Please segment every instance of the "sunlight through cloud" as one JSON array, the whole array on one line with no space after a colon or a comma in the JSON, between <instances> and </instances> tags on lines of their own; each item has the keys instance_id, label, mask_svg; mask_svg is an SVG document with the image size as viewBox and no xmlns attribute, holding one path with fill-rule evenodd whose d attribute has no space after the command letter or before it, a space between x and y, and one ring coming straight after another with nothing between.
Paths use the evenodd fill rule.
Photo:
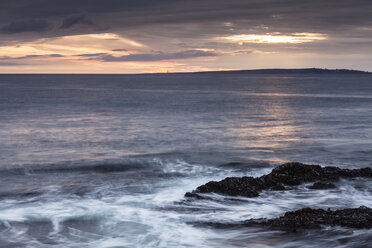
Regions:
<instances>
[{"instance_id":1,"label":"sunlight through cloud","mask_svg":"<svg viewBox=\"0 0 372 248\"><path fill-rule=\"evenodd\" d=\"M301 43L310 42L323 40L328 39L326 35L318 33L293 33L289 35L284 35L280 33L270 33L266 34L244 34L236 35L221 37L217 37L218 40L223 40L231 42L240 44L249 43L296 43L294 44Z\"/></svg>"},{"instance_id":2,"label":"sunlight through cloud","mask_svg":"<svg viewBox=\"0 0 372 248\"><path fill-rule=\"evenodd\" d=\"M94 34L74 35L51 38L45 38L13 45L3 46L0 47L0 56L17 56L29 54L42 55L56 53L66 56L71 56L83 53L107 53L114 49L121 48L125 48L129 50L146 49L146 45L140 43L113 33L102 33L100 34Z\"/></svg>"}]
</instances>

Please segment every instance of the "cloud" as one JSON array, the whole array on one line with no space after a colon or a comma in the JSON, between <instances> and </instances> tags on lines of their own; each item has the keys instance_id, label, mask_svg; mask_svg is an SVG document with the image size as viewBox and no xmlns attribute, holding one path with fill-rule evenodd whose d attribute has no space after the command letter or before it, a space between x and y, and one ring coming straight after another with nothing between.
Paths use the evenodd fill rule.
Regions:
<instances>
[{"instance_id":1,"label":"cloud","mask_svg":"<svg viewBox=\"0 0 372 248\"><path fill-rule=\"evenodd\" d=\"M317 33L296 33L285 35L278 33L269 34L242 34L223 37L217 37L216 40L224 40L230 42L241 44L248 43L290 43L294 44L326 40L327 38L325 35Z\"/></svg>"},{"instance_id":2,"label":"cloud","mask_svg":"<svg viewBox=\"0 0 372 248\"><path fill-rule=\"evenodd\" d=\"M370 0L342 0L334 1L314 0L310 1L288 0L284 1L270 0L252 0L248 1L234 0L191 0L185 1L163 0L154 1L150 0L92 0L88 1L84 0L17 0L15 5L14 0L1 0L0 5L0 24L10 20L31 19L46 19L54 24L62 22L61 29L67 29L77 24L93 25L91 19L98 25L106 27L110 26L111 31L133 30L147 26L151 27L154 33L167 24L180 26L178 30L174 30L173 35L177 32L181 33L188 30L181 27L190 24L194 24L193 32L195 36L211 32L222 32L232 27L237 28L243 25L247 27L256 27L261 26L283 32L318 32L322 33L337 32L341 30L352 30L358 27L372 27L372 5ZM89 31L89 29L81 27L74 30L78 35ZM202 29L205 24L209 29ZM86 15L91 18L87 20Z\"/></svg>"},{"instance_id":3,"label":"cloud","mask_svg":"<svg viewBox=\"0 0 372 248\"><path fill-rule=\"evenodd\" d=\"M45 54L41 55L35 54L31 54L29 55L22 56L16 57L4 56L0 58L0 59L5 60L22 60L26 59L41 58L57 58L64 57L63 55L59 54Z\"/></svg>"},{"instance_id":4,"label":"cloud","mask_svg":"<svg viewBox=\"0 0 372 248\"><path fill-rule=\"evenodd\" d=\"M68 60L60 60L66 63L90 64L88 60L115 61L154 61L163 60L167 63L173 63L166 60L219 55L214 61L186 61L204 67L214 65L222 68L229 67L259 67L273 61L271 54L275 53L283 58L293 58L293 66L303 60L315 61L312 57L343 56L354 56L356 62L360 58L360 65L370 70L372 50L372 7L371 0L341 0L335 1L313 0L251 0L247 1L237 0L189 0L185 1L171 0L58 0L0 0L0 54L14 57L29 54L37 54L60 53L72 57ZM259 55L266 58L262 64L252 57ZM261 51L250 54L234 51ZM322 34L315 38L307 34ZM95 65L109 64L96 61ZM217 52L213 53L201 49L209 49ZM28 44L23 46L16 47L20 44ZM176 53L171 51L185 51ZM159 53L153 51L164 51Z\"/></svg>"},{"instance_id":5,"label":"cloud","mask_svg":"<svg viewBox=\"0 0 372 248\"><path fill-rule=\"evenodd\" d=\"M22 65L24 64L10 62L6 62L0 61L0 66L17 66Z\"/></svg>"},{"instance_id":6,"label":"cloud","mask_svg":"<svg viewBox=\"0 0 372 248\"><path fill-rule=\"evenodd\" d=\"M173 53L154 53L138 54L134 54L121 56L117 56L117 57L110 54L107 54L102 56L98 56L96 59L107 62L117 62L140 61L147 61L147 62L151 61L174 60L193 58L200 57L205 57L216 56L219 54L212 52L208 51L196 50L188 50L186 51L179 52Z\"/></svg>"},{"instance_id":7,"label":"cloud","mask_svg":"<svg viewBox=\"0 0 372 248\"><path fill-rule=\"evenodd\" d=\"M49 54L50 57L65 57L63 55L59 54Z\"/></svg>"},{"instance_id":8,"label":"cloud","mask_svg":"<svg viewBox=\"0 0 372 248\"><path fill-rule=\"evenodd\" d=\"M78 15L76 16L72 16L67 18L63 20L62 25L58 28L63 29L67 29L78 24L82 24L91 26L95 26L95 24L91 21L88 19L87 19L85 15Z\"/></svg>"},{"instance_id":9,"label":"cloud","mask_svg":"<svg viewBox=\"0 0 372 248\"><path fill-rule=\"evenodd\" d=\"M244 34L261 34L279 32L284 34L299 33L318 33L327 34L330 38L334 36L351 37L364 37L371 40L372 14L372 7L371 0L342 0L334 1L314 0L310 1L288 0L283 1L271 0L252 0L248 1L234 0L191 0L185 1L163 0L154 1L150 0L88 0L36 0L32 1L26 0L0 0L0 26L9 24L9 20L20 20L41 19L57 26L42 33L28 33L21 37L23 40L45 38L70 35L78 35L105 32L118 34L141 42L162 43L168 41L188 39L199 40L217 37L221 37ZM6 39L15 39L20 38L9 35ZM12 34L13 28L8 29L8 34ZM187 49L191 49L196 44L191 44ZM340 39L332 39L333 43ZM165 50L160 47L154 49Z\"/></svg>"},{"instance_id":10,"label":"cloud","mask_svg":"<svg viewBox=\"0 0 372 248\"><path fill-rule=\"evenodd\" d=\"M75 56L84 57L96 57L104 55L107 55L107 53L95 53L91 54L80 54Z\"/></svg>"},{"instance_id":11,"label":"cloud","mask_svg":"<svg viewBox=\"0 0 372 248\"><path fill-rule=\"evenodd\" d=\"M45 20L39 19L35 19L33 20L27 20L15 21L8 24L0 28L0 32L8 34L12 34L26 32L44 32L48 30L50 26L48 22Z\"/></svg>"}]
</instances>

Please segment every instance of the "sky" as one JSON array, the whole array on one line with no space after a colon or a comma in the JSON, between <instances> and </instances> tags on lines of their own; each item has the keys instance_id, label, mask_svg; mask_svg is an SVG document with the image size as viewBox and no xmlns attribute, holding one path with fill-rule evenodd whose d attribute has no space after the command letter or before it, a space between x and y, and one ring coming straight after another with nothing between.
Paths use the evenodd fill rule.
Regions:
<instances>
[{"instance_id":1,"label":"sky","mask_svg":"<svg viewBox=\"0 0 372 248\"><path fill-rule=\"evenodd\" d=\"M336 68L372 71L372 0L182 0L0 0L0 73L137 73L256 69L265 68Z\"/></svg>"}]
</instances>

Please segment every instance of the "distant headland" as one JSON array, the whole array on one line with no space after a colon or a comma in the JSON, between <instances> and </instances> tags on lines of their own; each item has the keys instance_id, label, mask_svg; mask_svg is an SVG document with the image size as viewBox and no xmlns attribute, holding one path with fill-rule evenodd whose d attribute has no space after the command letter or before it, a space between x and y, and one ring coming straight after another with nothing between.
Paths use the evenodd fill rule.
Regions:
<instances>
[{"instance_id":1,"label":"distant headland","mask_svg":"<svg viewBox=\"0 0 372 248\"><path fill-rule=\"evenodd\" d=\"M251 75L258 74L256 75L263 74L283 75L294 74L305 74L309 75L313 74L336 75L372 75L372 72L366 71L346 69L334 69L312 68L288 69L280 69L274 68L272 69L263 69L241 70L225 70L207 71L185 72L165 72L143 73L87 73L31 73L18 73L14 74L4 73L0 73L0 76L10 76L25 75L29 76L52 75L50 76L57 75L69 76L80 75L82 76L87 75L118 75L116 76L125 75L169 75L167 74L173 75L205 74L253 74Z\"/></svg>"},{"instance_id":2,"label":"distant headland","mask_svg":"<svg viewBox=\"0 0 372 248\"><path fill-rule=\"evenodd\" d=\"M265 69L243 70L236 70L214 71L192 72L197 74L202 73L221 73L246 74L246 73L251 74L301 74L305 73L310 74L372 74L372 72L358 70L342 69L334 69L312 68L302 68L300 69Z\"/></svg>"}]
</instances>

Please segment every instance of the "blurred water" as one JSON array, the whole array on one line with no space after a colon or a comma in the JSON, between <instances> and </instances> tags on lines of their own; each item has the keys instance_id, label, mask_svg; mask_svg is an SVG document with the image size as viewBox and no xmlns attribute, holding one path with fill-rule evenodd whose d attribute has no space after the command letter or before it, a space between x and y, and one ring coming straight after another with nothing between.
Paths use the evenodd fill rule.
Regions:
<instances>
[{"instance_id":1,"label":"blurred water","mask_svg":"<svg viewBox=\"0 0 372 248\"><path fill-rule=\"evenodd\" d=\"M308 191L305 186L289 192L268 192L257 198L231 200L214 195L215 201L185 201L183 194L210 180L218 180L227 176L260 175L267 173L276 165L286 161L296 161L352 168L372 166L372 75L280 74L166 74L161 75L0 75L0 247L245 247L248 243L253 247L317 247L326 245L330 247L362 247L372 240L372 232L336 228L301 233L294 236L275 231L242 228L221 230L192 224L205 221L230 222L253 218L280 216L286 211L306 206L339 208L365 206L372 207L371 181L365 180L340 181L337 189L322 191Z\"/></svg>"}]
</instances>

